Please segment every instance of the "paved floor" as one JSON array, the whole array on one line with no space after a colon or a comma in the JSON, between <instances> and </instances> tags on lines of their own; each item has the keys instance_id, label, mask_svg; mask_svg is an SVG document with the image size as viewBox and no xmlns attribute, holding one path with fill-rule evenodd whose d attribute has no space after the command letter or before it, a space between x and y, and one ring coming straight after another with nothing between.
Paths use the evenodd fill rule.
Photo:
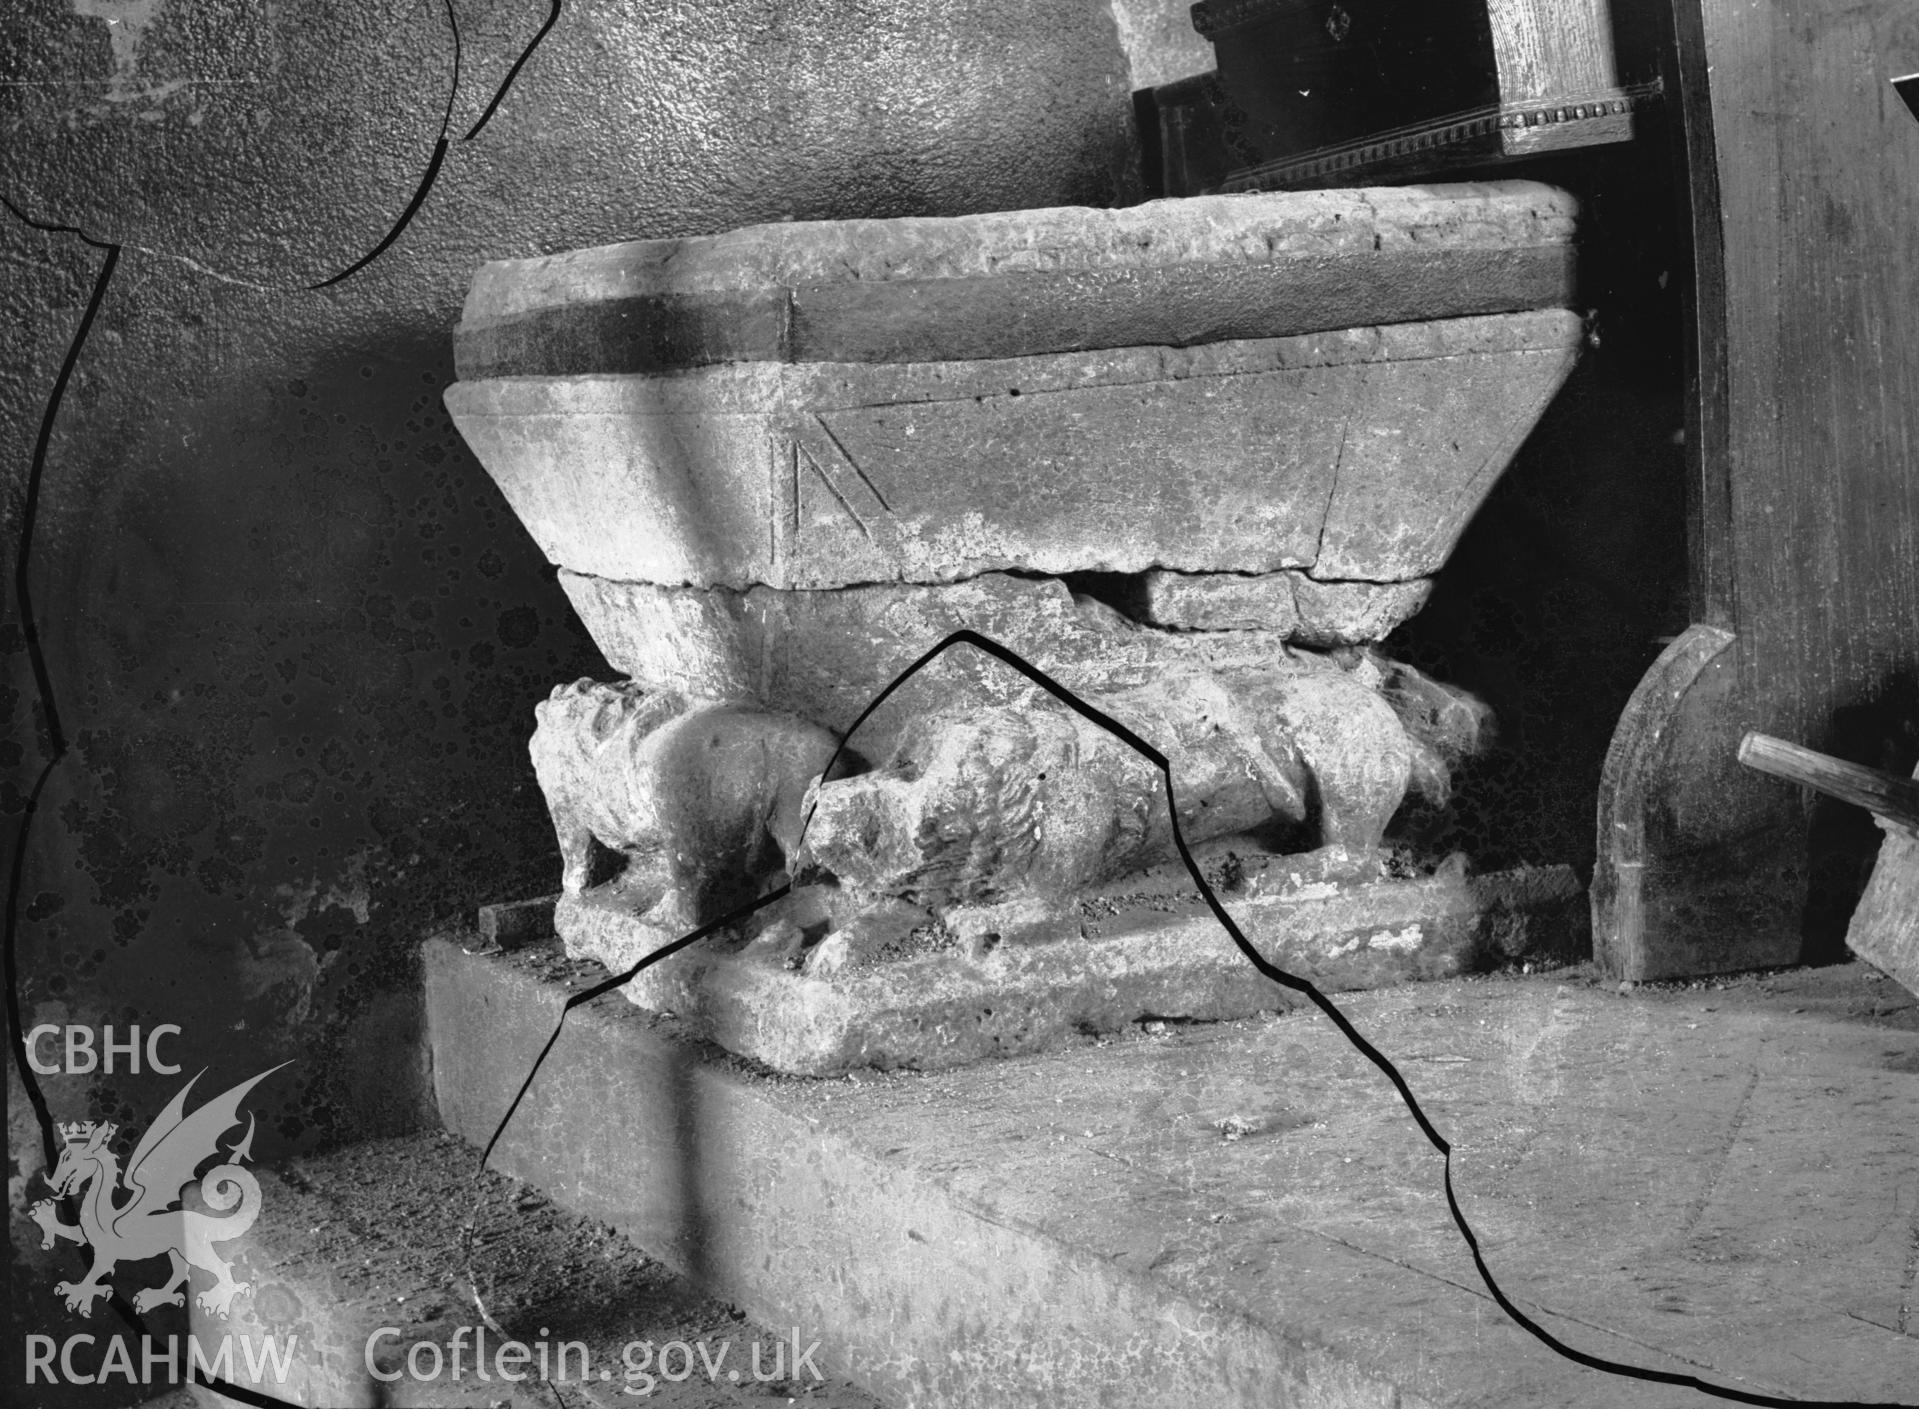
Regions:
<instances>
[{"instance_id":1,"label":"paved floor","mask_svg":"<svg viewBox=\"0 0 1919 1409\"><path fill-rule=\"evenodd\" d=\"M1150 1025L1064 1051L927 1075L900 1073L821 1083L766 1077L715 1055L691 1056L622 1002L578 1012L500 1154L565 1201L608 1213L768 1318L776 1306L826 1332L838 1365L899 1404L1242 1403L1677 1406L1714 1402L1696 1390L1646 1384L1572 1364L1518 1329L1487 1293L1447 1212L1440 1160L1383 1077L1321 1016L1306 1013L1226 1024ZM1621 992L1582 969L1432 983L1341 997L1341 1008L1398 1067L1454 1151L1454 1184L1495 1276L1521 1310L1580 1352L1758 1394L1831 1403L1919 1403L1919 1004L1864 965ZM474 958L447 946L436 956L437 1013L493 984L485 1054L440 1022L442 1106L467 1138L483 1138L552 1019L554 997L585 976L551 955ZM613 1125L628 1167L609 1172L586 1111ZM606 1113L616 1082L646 1121L628 1128ZM674 1112L675 1142L648 1146L662 1111Z\"/></svg>"}]
</instances>

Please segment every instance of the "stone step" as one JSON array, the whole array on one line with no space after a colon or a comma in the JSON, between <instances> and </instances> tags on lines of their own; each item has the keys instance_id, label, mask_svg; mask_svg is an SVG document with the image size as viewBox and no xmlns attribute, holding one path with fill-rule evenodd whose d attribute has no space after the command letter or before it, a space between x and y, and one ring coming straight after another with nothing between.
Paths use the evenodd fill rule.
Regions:
<instances>
[{"instance_id":1,"label":"stone step","mask_svg":"<svg viewBox=\"0 0 1919 1409\"><path fill-rule=\"evenodd\" d=\"M675 1013L700 1035L773 1070L803 1076L836 1076L856 1067L933 1069L1045 1049L1082 1034L1109 1034L1147 1017L1181 1020L1233 1018L1298 1007L1307 1000L1266 980L1249 965L1176 866L1125 877L1082 899L1069 933L1023 942L978 941L1003 907L987 907L957 927L972 931L926 953L862 962L843 953L844 967L783 957L777 947L712 940L650 966L624 988L625 997L651 1011ZM1458 867L1415 879L1327 880L1285 857L1246 857L1247 881L1228 891L1226 901L1262 957L1332 993L1456 975L1506 959L1563 962L1590 952L1586 893L1569 866L1523 868L1469 877ZM555 918L571 952L620 973L672 938L614 901L562 896Z\"/></svg>"},{"instance_id":2,"label":"stone step","mask_svg":"<svg viewBox=\"0 0 1919 1409\"><path fill-rule=\"evenodd\" d=\"M1707 1402L1698 1392L1580 1368L1520 1330L1488 1296L1446 1211L1441 1165L1382 1075L1316 1013L1214 1024L1143 1024L1125 1036L953 1070L817 1081L769 1076L609 994L575 1011L500 1142L494 1161L571 1208L605 1220L767 1324L817 1327L832 1365L888 1401L919 1406L1373 1405L1678 1409ZM1899 1403L1919 1384L1919 1339L1908 1311L1919 1151L1919 1006L1875 971L1854 965L1715 983L1620 992L1583 969L1459 979L1342 997L1342 1010L1402 1071L1438 1127L1454 1140L1457 1193L1506 1292L1549 1332L1590 1355L1781 1397ZM566 996L603 976L545 944L485 955L441 939L427 946L428 994L437 1094L448 1128L476 1144L490 1137L552 1030Z\"/></svg>"},{"instance_id":3,"label":"stone step","mask_svg":"<svg viewBox=\"0 0 1919 1409\"><path fill-rule=\"evenodd\" d=\"M235 1382L286 1402L337 1409L592 1409L636 1403L679 1409L795 1401L825 1409L878 1409L873 1398L838 1378L810 1373L820 1354L803 1355L816 1334L789 1327L777 1337L672 1273L602 1222L561 1209L549 1197L500 1172L479 1173L477 1151L451 1135L435 1132L356 1145L264 1176L261 1219L228 1249L251 1288L222 1320L194 1307L192 1329L211 1359L230 1338ZM180 1388L163 1409L238 1403L195 1385ZM269 1336L281 1351L286 1373L248 1374L247 1349L266 1367Z\"/></svg>"}]
</instances>

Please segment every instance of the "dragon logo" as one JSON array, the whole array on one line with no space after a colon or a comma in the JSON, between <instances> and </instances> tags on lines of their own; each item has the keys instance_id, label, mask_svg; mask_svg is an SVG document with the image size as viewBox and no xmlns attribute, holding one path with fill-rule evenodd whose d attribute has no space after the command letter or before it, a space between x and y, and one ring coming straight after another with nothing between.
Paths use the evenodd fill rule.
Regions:
<instances>
[{"instance_id":1,"label":"dragon logo","mask_svg":"<svg viewBox=\"0 0 1919 1409\"><path fill-rule=\"evenodd\" d=\"M289 1062L250 1078L185 1115L185 1099L204 1069L176 1094L133 1151L124 1175L109 1145L118 1128L112 1123L79 1122L58 1127L64 1143L53 1171L45 1177L57 1197L78 1196L78 1224L61 1222L55 1199L41 1199L30 1212L43 1231L43 1249L63 1239L89 1246L93 1263L83 1282L59 1282L54 1289L70 1310L89 1317L95 1301L111 1293L107 1280L118 1263L143 1261L166 1254L172 1274L165 1284L139 1291L131 1304L140 1313L162 1304L184 1305L184 1287L194 1267L212 1274L217 1282L195 1298L201 1308L224 1319L235 1296L250 1290L250 1284L233 1280L231 1265L212 1246L238 1238L254 1224L262 1201L258 1181L241 1163L248 1159L255 1126L250 1115L246 1135L198 1180L201 1201L211 1213L181 1206L183 1197L201 1165L222 1154L217 1141L240 1120L240 1102L254 1086ZM123 1182L128 1196L116 1203Z\"/></svg>"}]
</instances>

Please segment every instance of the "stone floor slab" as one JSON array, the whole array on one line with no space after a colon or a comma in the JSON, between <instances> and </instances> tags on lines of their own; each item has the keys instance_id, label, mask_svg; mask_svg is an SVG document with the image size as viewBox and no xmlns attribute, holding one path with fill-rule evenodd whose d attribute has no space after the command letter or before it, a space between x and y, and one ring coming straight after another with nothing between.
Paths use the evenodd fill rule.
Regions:
<instances>
[{"instance_id":1,"label":"stone floor slab","mask_svg":"<svg viewBox=\"0 0 1919 1409\"><path fill-rule=\"evenodd\" d=\"M225 1321L195 1310L192 1329L213 1357L223 1338L254 1345L266 1375L250 1375L244 1349L233 1350L233 1381L279 1401L325 1409L607 1409L634 1402L669 1409L715 1409L795 1402L817 1409L879 1409L870 1396L824 1371L816 1354L792 1376L793 1353L772 1345L804 1327L764 1328L688 1284L603 1223L567 1211L517 1179L479 1166L477 1152L454 1137L436 1132L368 1142L288 1164L264 1177L260 1221L229 1249L252 1287ZM193 1384L165 1409L225 1409L238 1401ZM704 1346L712 1375L695 1353L683 1378L677 1350L669 1356L668 1377L657 1375L660 1346ZM268 1341L276 1344L288 1373L271 1370ZM502 1349L512 1342L528 1348L524 1358Z\"/></svg>"},{"instance_id":2,"label":"stone floor slab","mask_svg":"<svg viewBox=\"0 0 1919 1409\"><path fill-rule=\"evenodd\" d=\"M1573 1365L1519 1330L1487 1295L1446 1213L1440 1163L1384 1080L1323 1017L1307 1013L1221 1024L1144 1026L1121 1038L950 1071L818 1082L770 1077L681 1037L612 996L575 1012L496 1155L568 1206L609 1220L769 1322L822 1325L835 1364L891 1402L928 1406L1333 1405L1695 1409L1714 1400ZM1919 1006L1882 975L1857 966L1621 993L1583 969L1443 982L1343 997L1342 1008L1397 1065L1455 1148L1455 1183L1496 1275L1522 1310L1586 1353L1785 1398L1914 1403L1919 1374L1912 1273L1919 1240ZM478 956L444 940L427 951L436 1083L448 1127L475 1142L489 1137L570 992L600 975L549 950Z\"/></svg>"}]
</instances>

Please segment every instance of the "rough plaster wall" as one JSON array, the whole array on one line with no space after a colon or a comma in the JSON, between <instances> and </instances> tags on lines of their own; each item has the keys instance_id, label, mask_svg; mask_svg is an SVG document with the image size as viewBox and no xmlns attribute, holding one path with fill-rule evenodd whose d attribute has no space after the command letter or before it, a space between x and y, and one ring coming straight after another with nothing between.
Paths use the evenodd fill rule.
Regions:
<instances>
[{"instance_id":1,"label":"rough plaster wall","mask_svg":"<svg viewBox=\"0 0 1919 1409\"><path fill-rule=\"evenodd\" d=\"M413 1055L414 945L422 930L477 903L552 890L558 861L525 753L533 703L556 682L604 670L536 551L456 436L441 407L459 301L478 262L630 237L705 232L765 219L967 211L1126 197L1132 178L1126 64L1102 0L571 1L479 139L455 145L420 213L389 253L334 290L300 292L373 246L409 201L438 133L452 71L446 13L437 0L331 4L226 0L33 0L0 16L0 190L22 211L128 245L53 436L32 561L38 617L72 750L47 791L31 836L20 959L27 1021L180 1023L174 1059L230 1084L291 1055L299 1064L260 1089L260 1154L393 1129L419 1118L425 1090ZM37 232L0 212L0 317L9 329L0 375L9 570L37 422L101 258L69 236ZM451 132L465 132L547 13L543 0L457 0L465 48ZM108 1118L143 1128L180 1078L43 1077L57 1119ZM5 622L9 731L4 808L12 823L44 753L16 617ZM10 1101L15 1213L39 1143L24 1101Z\"/></svg>"},{"instance_id":2,"label":"rough plaster wall","mask_svg":"<svg viewBox=\"0 0 1919 1409\"><path fill-rule=\"evenodd\" d=\"M1199 35L1191 23L1191 0L1113 0L1113 9L1123 47L1128 57L1133 88L1153 87L1211 70L1216 66L1213 46Z\"/></svg>"}]
</instances>

